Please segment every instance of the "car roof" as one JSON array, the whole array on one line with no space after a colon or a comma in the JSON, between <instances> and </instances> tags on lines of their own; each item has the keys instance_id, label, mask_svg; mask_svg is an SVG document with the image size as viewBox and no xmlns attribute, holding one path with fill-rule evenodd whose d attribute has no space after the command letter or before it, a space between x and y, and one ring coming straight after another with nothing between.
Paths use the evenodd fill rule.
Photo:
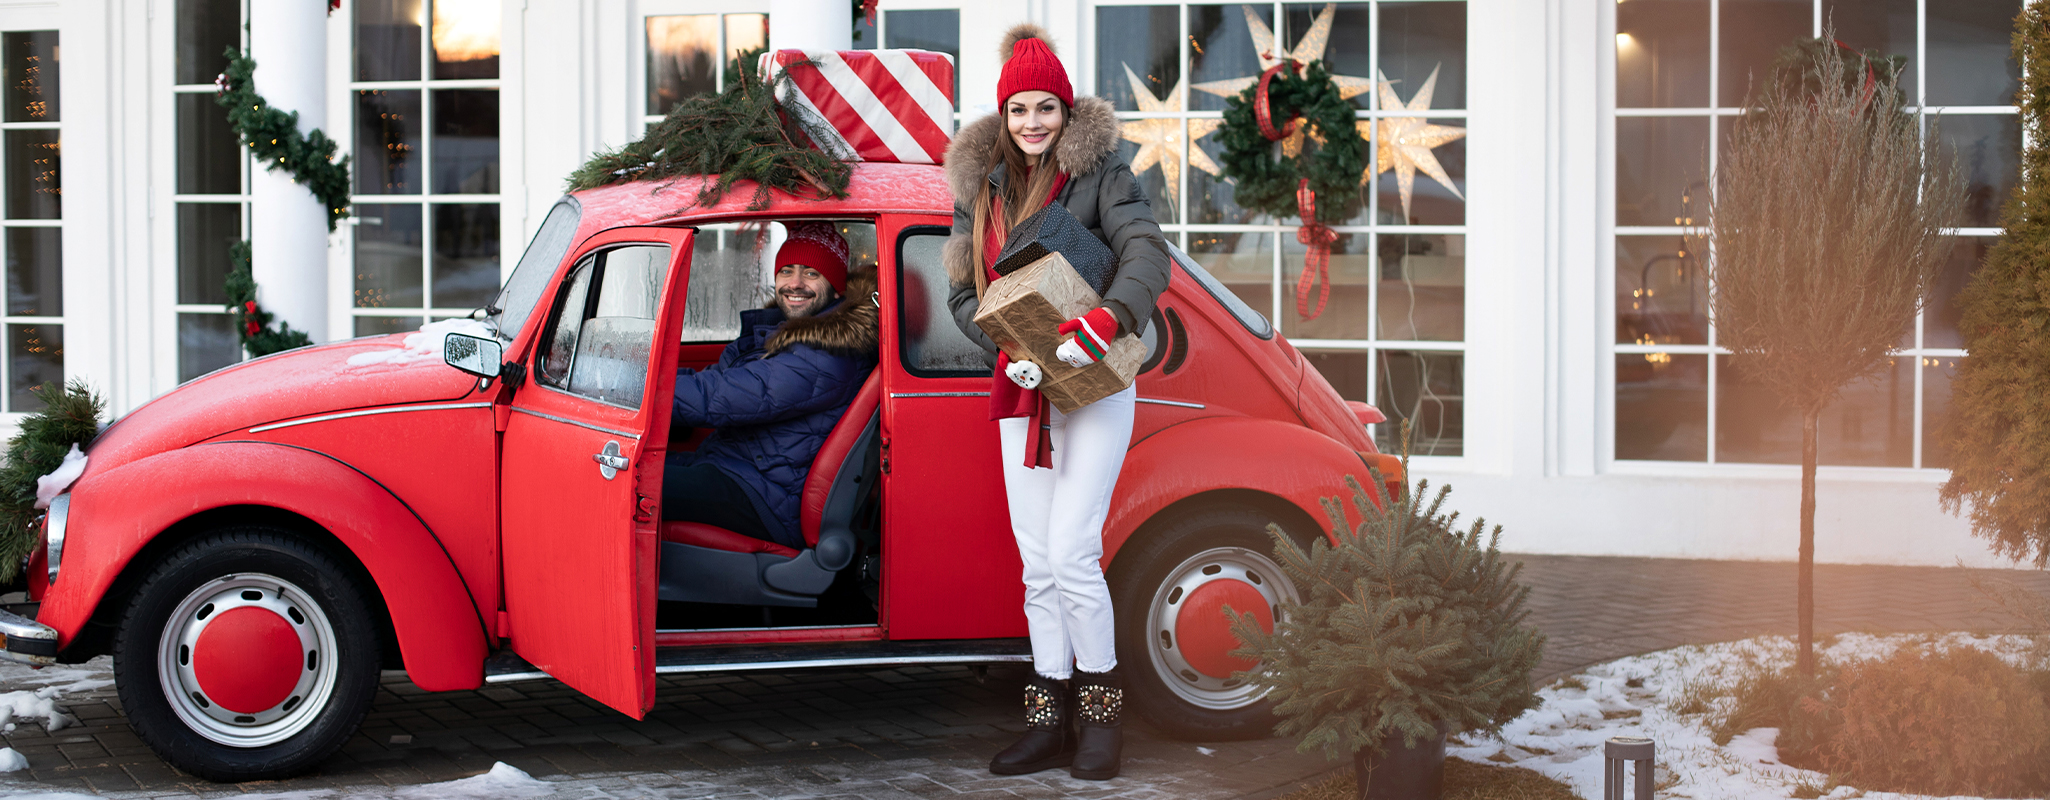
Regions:
<instances>
[{"instance_id":1,"label":"car roof","mask_svg":"<svg viewBox=\"0 0 2050 800\"><path fill-rule=\"evenodd\" d=\"M579 239L599 230L623 226L684 223L703 218L743 216L767 217L861 215L889 212L952 214L953 200L945 182L943 168L936 165L861 162L853 164L846 198L819 198L772 190L767 208L750 211L757 185L751 181L736 182L714 206L694 206L696 194L708 182L717 180L717 176L691 175L669 179L636 181L573 192L583 214Z\"/></svg>"}]
</instances>

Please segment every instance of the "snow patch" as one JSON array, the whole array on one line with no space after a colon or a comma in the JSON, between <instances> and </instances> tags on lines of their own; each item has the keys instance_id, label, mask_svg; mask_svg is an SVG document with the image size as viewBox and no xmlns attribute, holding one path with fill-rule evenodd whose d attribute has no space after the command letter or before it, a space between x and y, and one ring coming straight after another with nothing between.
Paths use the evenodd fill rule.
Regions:
<instances>
[{"instance_id":1,"label":"snow patch","mask_svg":"<svg viewBox=\"0 0 2050 800\"><path fill-rule=\"evenodd\" d=\"M447 333L459 333L488 338L494 336L490 327L481 321L462 318L427 323L416 332L405 336L402 348L374 350L356 354L347 359L348 366L366 366L383 364L404 365L427 360L440 362Z\"/></svg>"},{"instance_id":2,"label":"snow patch","mask_svg":"<svg viewBox=\"0 0 2050 800\"><path fill-rule=\"evenodd\" d=\"M33 506L37 509L48 509L52 501L70 487L82 474L86 467L88 459L74 442L58 467L50 473L37 478L36 500Z\"/></svg>"},{"instance_id":3,"label":"snow patch","mask_svg":"<svg viewBox=\"0 0 2050 800\"><path fill-rule=\"evenodd\" d=\"M28 768L29 764L25 756L10 747L0 748L0 772L11 772L18 771Z\"/></svg>"}]
</instances>

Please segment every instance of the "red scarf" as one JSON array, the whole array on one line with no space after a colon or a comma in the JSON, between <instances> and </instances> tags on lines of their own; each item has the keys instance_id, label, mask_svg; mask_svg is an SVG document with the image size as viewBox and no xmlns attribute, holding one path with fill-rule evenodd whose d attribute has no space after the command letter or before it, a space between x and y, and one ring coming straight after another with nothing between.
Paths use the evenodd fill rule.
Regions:
<instances>
[{"instance_id":1,"label":"red scarf","mask_svg":"<svg viewBox=\"0 0 2050 800\"><path fill-rule=\"evenodd\" d=\"M1052 468L1048 402L1039 391L1020 388L999 369L994 372L991 394L991 420L1026 417L1028 427L1024 466ZM1000 278L993 267L1001 254L1004 237L999 230L998 223L1002 210L997 198L992 197L992 208L984 234L985 244L985 272L991 284ZM1069 176L1064 172L1056 175L1048 194L1047 205L1051 205L1059 195Z\"/></svg>"}]
</instances>

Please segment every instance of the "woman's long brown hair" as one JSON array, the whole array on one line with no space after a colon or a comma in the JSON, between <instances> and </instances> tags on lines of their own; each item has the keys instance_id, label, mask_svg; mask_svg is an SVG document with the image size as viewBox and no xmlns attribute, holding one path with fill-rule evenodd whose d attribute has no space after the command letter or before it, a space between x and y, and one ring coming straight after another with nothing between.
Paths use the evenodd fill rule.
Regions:
<instances>
[{"instance_id":1,"label":"woman's long brown hair","mask_svg":"<svg viewBox=\"0 0 2050 800\"><path fill-rule=\"evenodd\" d=\"M1056 177L1062 167L1056 152L1072 116L1072 109L1064 104L1062 108L1063 125L1050 138L1035 168L1028 170L1029 158L1018 146L1005 124L999 134L990 157L1003 161L1005 173L1003 197L993 197L991 183L983 181L972 206L971 270L979 298L987 286L987 248L1001 248L1010 229L1045 205ZM1005 211L997 219L994 242L985 235L990 229L990 214L993 204ZM951 276L958 283L965 283L968 276ZM1008 109L1000 109L998 113L1005 114Z\"/></svg>"}]
</instances>

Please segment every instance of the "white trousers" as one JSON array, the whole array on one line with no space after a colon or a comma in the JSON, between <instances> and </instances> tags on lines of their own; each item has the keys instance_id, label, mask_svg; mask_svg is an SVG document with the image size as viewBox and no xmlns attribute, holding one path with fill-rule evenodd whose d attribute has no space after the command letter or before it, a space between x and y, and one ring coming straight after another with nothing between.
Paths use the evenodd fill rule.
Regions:
<instances>
[{"instance_id":1,"label":"white trousers","mask_svg":"<svg viewBox=\"0 0 2050 800\"><path fill-rule=\"evenodd\" d=\"M1009 513L1023 565L1026 616L1036 672L1051 679L1068 679L1076 667L1088 672L1106 672L1116 666L1113 605L1101 567L1103 526L1133 430L1136 388L1128 388L1069 414L1050 408L1052 469L1023 467L1028 418L998 420Z\"/></svg>"}]
</instances>

